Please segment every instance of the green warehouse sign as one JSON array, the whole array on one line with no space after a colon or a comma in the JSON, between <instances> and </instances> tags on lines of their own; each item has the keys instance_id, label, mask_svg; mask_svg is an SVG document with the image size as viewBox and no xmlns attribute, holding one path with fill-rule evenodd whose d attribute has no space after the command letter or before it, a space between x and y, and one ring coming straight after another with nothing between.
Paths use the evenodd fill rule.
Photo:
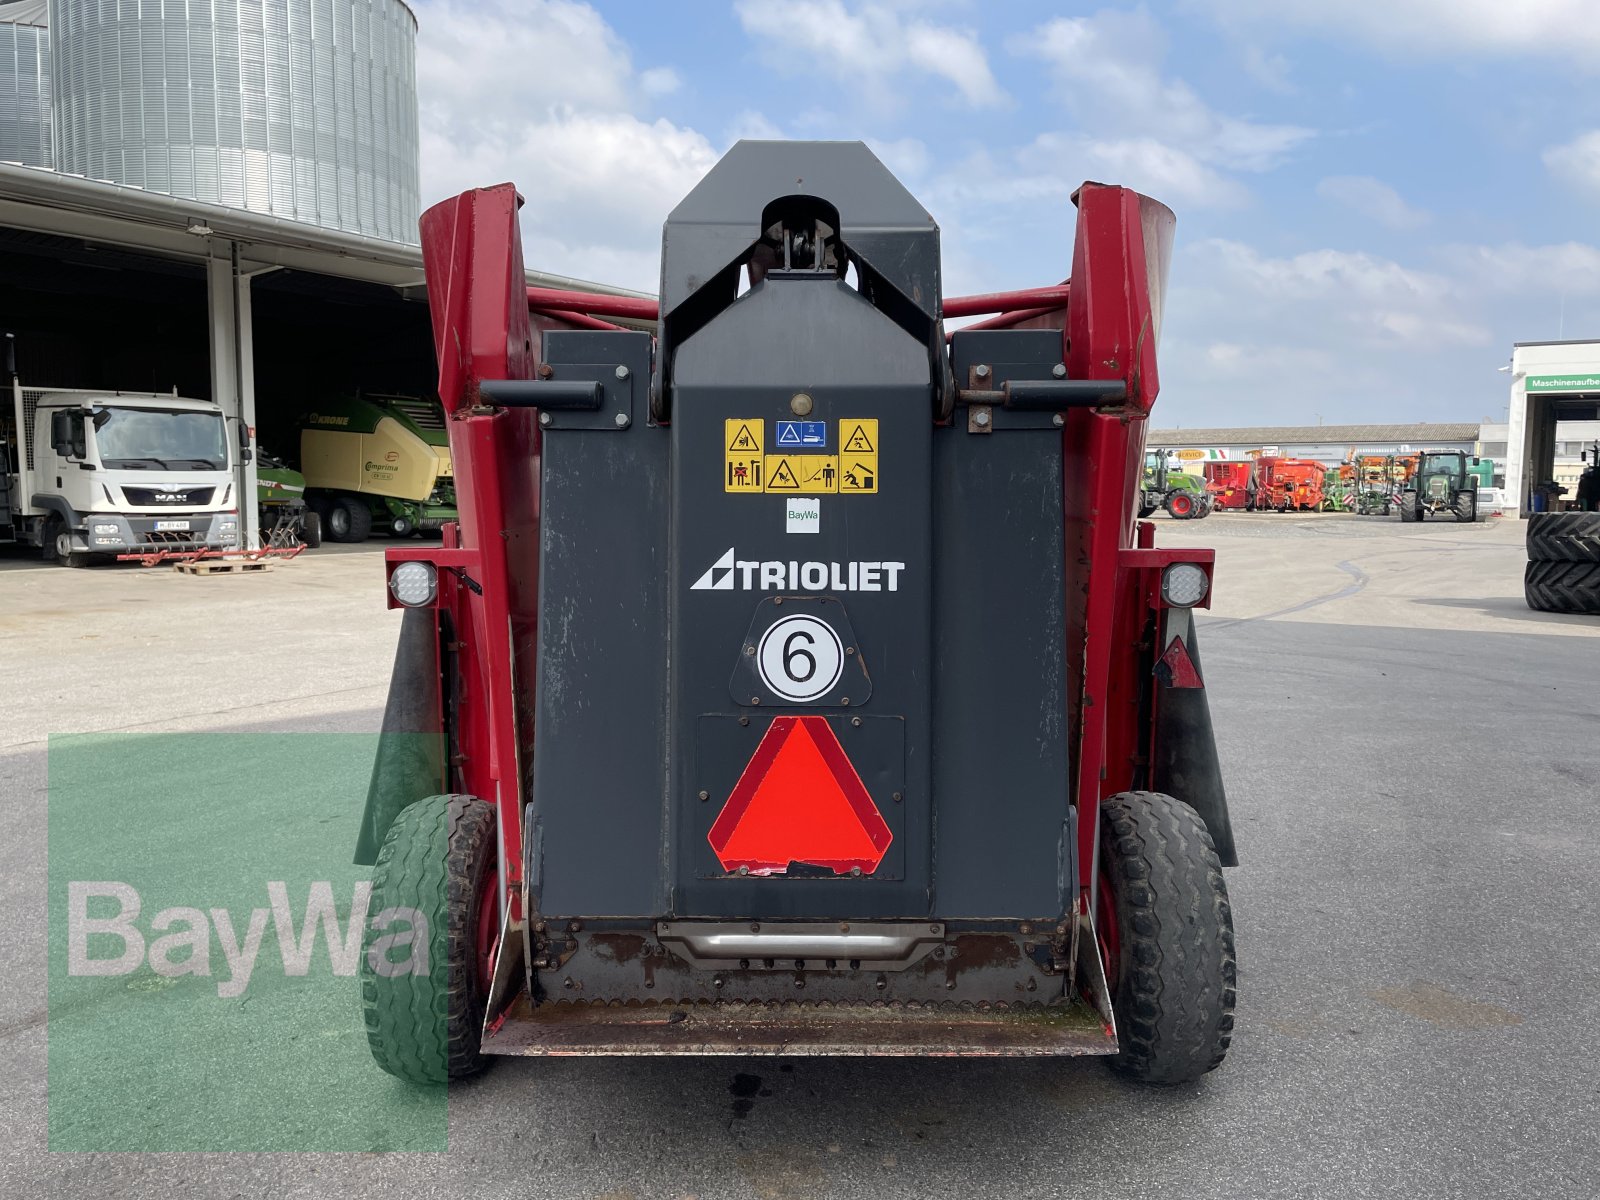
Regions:
<instances>
[{"instance_id":1,"label":"green warehouse sign","mask_svg":"<svg viewBox=\"0 0 1600 1200\"><path fill-rule=\"evenodd\" d=\"M1600 374L1544 375L1529 374L1526 379L1526 391L1530 393L1547 392L1600 392Z\"/></svg>"}]
</instances>

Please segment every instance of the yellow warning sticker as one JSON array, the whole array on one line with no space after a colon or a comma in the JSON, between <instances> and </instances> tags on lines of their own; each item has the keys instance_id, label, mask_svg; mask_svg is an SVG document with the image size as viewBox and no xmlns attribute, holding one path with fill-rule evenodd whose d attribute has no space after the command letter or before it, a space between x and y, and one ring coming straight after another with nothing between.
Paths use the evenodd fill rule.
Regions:
<instances>
[{"instance_id":1,"label":"yellow warning sticker","mask_svg":"<svg viewBox=\"0 0 1600 1200\"><path fill-rule=\"evenodd\" d=\"M764 419L730 419L725 421L725 449L730 454L760 454L762 450L762 441L764 434Z\"/></svg>"},{"instance_id":2,"label":"yellow warning sticker","mask_svg":"<svg viewBox=\"0 0 1600 1200\"><path fill-rule=\"evenodd\" d=\"M765 466L764 455L742 455L729 452L727 456L725 478L725 491L733 493L760 493L764 490Z\"/></svg>"},{"instance_id":3,"label":"yellow warning sticker","mask_svg":"<svg viewBox=\"0 0 1600 1200\"><path fill-rule=\"evenodd\" d=\"M774 454L765 452L765 419L726 419L724 442L724 492L738 494L873 494L878 492L878 419L840 419L837 424L838 454ZM822 422L811 423L822 433ZM779 422L781 440L782 426L793 423Z\"/></svg>"},{"instance_id":4,"label":"yellow warning sticker","mask_svg":"<svg viewBox=\"0 0 1600 1200\"><path fill-rule=\"evenodd\" d=\"M839 423L839 445L841 452L847 453L876 455L878 447L878 421L874 419L841 419Z\"/></svg>"},{"instance_id":5,"label":"yellow warning sticker","mask_svg":"<svg viewBox=\"0 0 1600 1200\"><path fill-rule=\"evenodd\" d=\"M841 454L840 459L840 475L839 490L842 494L859 493L876 493L878 489L877 474L877 456L873 454Z\"/></svg>"},{"instance_id":6,"label":"yellow warning sticker","mask_svg":"<svg viewBox=\"0 0 1600 1200\"><path fill-rule=\"evenodd\" d=\"M836 493L839 489L838 458L833 455L767 455L765 461L766 491L789 493Z\"/></svg>"}]
</instances>

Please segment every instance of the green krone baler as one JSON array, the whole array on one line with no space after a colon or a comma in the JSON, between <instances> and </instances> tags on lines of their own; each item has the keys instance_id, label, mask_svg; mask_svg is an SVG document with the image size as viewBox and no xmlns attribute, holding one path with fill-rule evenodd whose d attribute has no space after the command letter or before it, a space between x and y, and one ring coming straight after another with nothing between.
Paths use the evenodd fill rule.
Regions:
<instances>
[{"instance_id":1,"label":"green krone baler","mask_svg":"<svg viewBox=\"0 0 1600 1200\"><path fill-rule=\"evenodd\" d=\"M336 542L363 542L374 529L399 537L437 529L457 516L451 457L443 410L435 398L386 395L365 395L324 400L305 417L301 435L301 468L306 484L306 503L320 515L325 536Z\"/></svg>"}]
</instances>

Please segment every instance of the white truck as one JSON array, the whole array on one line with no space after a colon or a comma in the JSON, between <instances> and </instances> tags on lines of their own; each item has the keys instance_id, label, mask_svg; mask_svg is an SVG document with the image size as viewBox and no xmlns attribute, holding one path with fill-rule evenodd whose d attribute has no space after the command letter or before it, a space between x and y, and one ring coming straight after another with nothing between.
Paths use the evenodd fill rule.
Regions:
<instances>
[{"instance_id":1,"label":"white truck","mask_svg":"<svg viewBox=\"0 0 1600 1200\"><path fill-rule=\"evenodd\" d=\"M251 454L247 448L232 449L224 413L215 402L162 394L24 387L15 372L10 336L6 348L13 395L9 420L0 419L0 541L39 546L45 558L67 566L84 566L98 558L159 550L238 549L241 545L240 500L233 468Z\"/></svg>"}]
</instances>

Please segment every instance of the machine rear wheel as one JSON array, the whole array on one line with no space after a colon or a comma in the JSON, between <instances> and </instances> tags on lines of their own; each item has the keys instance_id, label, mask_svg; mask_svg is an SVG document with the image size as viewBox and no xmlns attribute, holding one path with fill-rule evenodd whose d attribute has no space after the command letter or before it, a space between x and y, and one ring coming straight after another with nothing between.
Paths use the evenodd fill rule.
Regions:
<instances>
[{"instance_id":1,"label":"machine rear wheel","mask_svg":"<svg viewBox=\"0 0 1600 1200\"><path fill-rule=\"evenodd\" d=\"M412 536L416 531L415 524L409 517L402 515L393 517L390 523L390 532L394 537L401 538Z\"/></svg>"},{"instance_id":2,"label":"machine rear wheel","mask_svg":"<svg viewBox=\"0 0 1600 1200\"><path fill-rule=\"evenodd\" d=\"M303 513L301 521L300 540L306 547L314 549L320 547L323 542L323 534L322 517L318 512L308 509Z\"/></svg>"},{"instance_id":3,"label":"machine rear wheel","mask_svg":"<svg viewBox=\"0 0 1600 1200\"><path fill-rule=\"evenodd\" d=\"M1105 928L1101 944L1115 948L1106 965L1121 1046L1114 1067L1146 1083L1190 1082L1221 1064L1231 1041L1236 993L1236 963L1230 902L1213 841L1202 819L1189 805L1164 794L1143 791L1118 794L1102 802L1100 842L1102 874L1098 920Z\"/></svg>"},{"instance_id":4,"label":"machine rear wheel","mask_svg":"<svg viewBox=\"0 0 1600 1200\"><path fill-rule=\"evenodd\" d=\"M387 931L368 928L360 968L365 1025L373 1058L386 1072L414 1084L437 1084L467 1077L484 1068L481 1040L493 951L499 924L494 886L497 860L494 809L482 800L461 794L426 797L403 809L390 826L374 867L369 912L376 918L392 908L421 915L411 927L419 932L426 921L427 970L395 969L393 948L379 944ZM389 936L404 933L409 920L402 918L388 927ZM420 969L419 947L411 946L411 962Z\"/></svg>"}]
</instances>

